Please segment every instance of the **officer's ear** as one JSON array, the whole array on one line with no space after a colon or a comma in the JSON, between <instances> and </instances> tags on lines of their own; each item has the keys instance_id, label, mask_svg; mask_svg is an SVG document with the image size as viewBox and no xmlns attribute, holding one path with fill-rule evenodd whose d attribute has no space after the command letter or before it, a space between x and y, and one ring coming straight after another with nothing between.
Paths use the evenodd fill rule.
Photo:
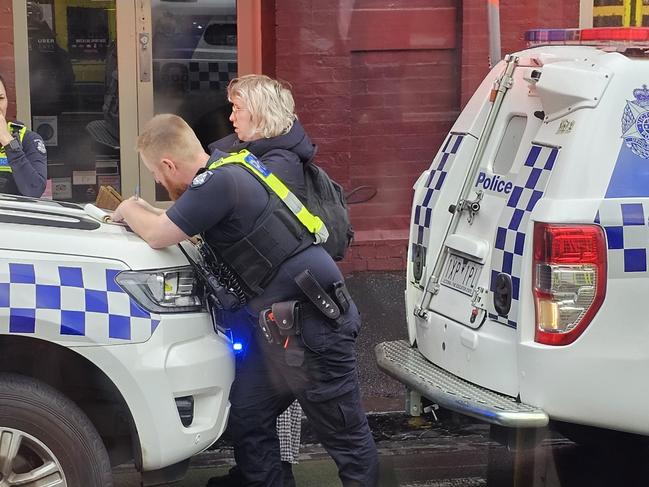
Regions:
<instances>
[{"instance_id":1,"label":"officer's ear","mask_svg":"<svg viewBox=\"0 0 649 487\"><path fill-rule=\"evenodd\" d=\"M169 171L173 172L177 171L177 166L172 160L167 158L162 158L160 164L165 167L165 170L169 170Z\"/></svg>"}]
</instances>

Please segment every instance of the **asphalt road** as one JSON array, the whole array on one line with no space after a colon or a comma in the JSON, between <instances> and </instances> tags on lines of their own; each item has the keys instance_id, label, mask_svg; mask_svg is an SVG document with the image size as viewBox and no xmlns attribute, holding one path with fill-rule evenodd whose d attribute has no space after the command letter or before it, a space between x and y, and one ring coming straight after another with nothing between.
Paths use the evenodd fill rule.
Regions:
<instances>
[{"instance_id":1,"label":"asphalt road","mask_svg":"<svg viewBox=\"0 0 649 487\"><path fill-rule=\"evenodd\" d=\"M441 410L437 422L432 417L410 418L404 414L404 389L402 385L386 376L376 368L373 351L375 345L382 341L406 338L404 302L404 277L402 273L362 273L348 279L348 286L363 316L363 327L357 344L359 373L363 398L380 454L381 466L381 487L415 487L436 486L440 487L479 486L502 487L628 487L649 485L649 449L646 444L629 446L603 440L589 448L578 446L554 432L549 432L536 448L511 450L492 440L489 426ZM340 486L335 466L316 441L305 422L301 452L301 463L293 468L298 487L317 487ZM190 470L184 480L173 485L180 487L203 486L210 477L224 474L234 462L227 432L212 449L193 458ZM129 465L115 468L115 487L139 487L139 476Z\"/></svg>"},{"instance_id":2,"label":"asphalt road","mask_svg":"<svg viewBox=\"0 0 649 487\"><path fill-rule=\"evenodd\" d=\"M371 424L380 453L381 487L471 487L478 486L501 487L625 487L649 485L649 447L635 445L629 448L605 443L591 447L578 446L557 433L550 431L545 432L546 437L534 448L511 450L491 439L489 427L443 412L438 422L429 417L417 419L409 418L403 414L371 415ZM314 443L307 426L299 464L293 467L298 487L319 487L340 486L335 466L318 444ZM180 487L202 487L211 476L225 474L233 462L231 449L226 438L217 442L217 447L194 458L188 474L183 481L172 485ZM116 487L139 487L139 477L129 465L115 468Z\"/></svg>"}]
</instances>

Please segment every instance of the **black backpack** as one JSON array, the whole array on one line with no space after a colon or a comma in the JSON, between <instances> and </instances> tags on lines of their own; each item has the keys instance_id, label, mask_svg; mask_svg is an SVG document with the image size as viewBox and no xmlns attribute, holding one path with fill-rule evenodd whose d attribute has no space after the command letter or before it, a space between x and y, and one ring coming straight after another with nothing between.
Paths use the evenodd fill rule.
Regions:
<instances>
[{"instance_id":1,"label":"black backpack","mask_svg":"<svg viewBox=\"0 0 649 487\"><path fill-rule=\"evenodd\" d=\"M329 232L329 236L326 242L322 245L335 261L342 260L353 239L354 233L350 220L343 188L329 177L325 171L314 163L316 151L308 162L304 164L304 174L306 193L305 205L311 213L320 217L325 224Z\"/></svg>"}]
</instances>

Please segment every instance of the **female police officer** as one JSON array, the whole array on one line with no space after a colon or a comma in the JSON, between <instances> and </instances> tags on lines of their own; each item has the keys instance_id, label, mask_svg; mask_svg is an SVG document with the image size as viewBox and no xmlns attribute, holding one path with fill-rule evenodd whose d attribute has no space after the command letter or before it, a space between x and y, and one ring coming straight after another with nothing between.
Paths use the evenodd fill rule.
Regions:
<instances>
[{"instance_id":1,"label":"female police officer","mask_svg":"<svg viewBox=\"0 0 649 487\"><path fill-rule=\"evenodd\" d=\"M228 86L227 95L232 107L230 118L235 132L209 145L211 151L217 150L231 153L246 149L253 154L270 170L302 201L306 201L306 196L303 165L310 161L314 154L314 145L295 115L295 102L289 87L284 83L264 75L250 74L233 79ZM295 485L290 464L297 463L300 441L300 428L302 411L298 404L292 404L278 419L278 429L285 487ZM232 486L238 485L239 468L235 465L226 477L213 477L206 487L225 485Z\"/></svg>"},{"instance_id":2,"label":"female police officer","mask_svg":"<svg viewBox=\"0 0 649 487\"><path fill-rule=\"evenodd\" d=\"M34 197L41 197L45 188L47 176L47 157L45 145L40 135L29 130L21 124L16 122L6 122L6 116L8 101L6 87L4 80L0 75L0 193L6 193Z\"/></svg>"},{"instance_id":3,"label":"female police officer","mask_svg":"<svg viewBox=\"0 0 649 487\"><path fill-rule=\"evenodd\" d=\"M245 307L250 325L256 329L244 360L239 362L230 394L231 407L229 423L235 449L235 458L244 476L244 485L280 487L283 481L276 429L276 417L297 398L321 442L336 462L344 486L376 486L378 479L378 455L361 404L355 354L355 340L360 327L359 311L346 292L336 305L330 294L345 290L340 271L325 250L308 238L291 247L301 226L282 212L283 205L244 162L268 178L270 173L255 157L248 154L237 163L226 164L211 160L190 128L182 119L173 115L158 115L149 122L138 140L138 149L144 163L156 180L163 184L175 200L174 205L164 213L155 212L135 198L120 204L113 216L114 221L125 220L131 228L154 248L166 247L200 233L210 246L217 249L248 289L256 287ZM261 333L272 320L270 308L277 317L281 309L294 331L289 337ZM337 311L328 318L313 302L313 288L317 296L327 303L326 313ZM302 313L295 315L290 312L298 302ZM275 260L286 248L290 249L283 259ZM263 268L263 262L274 262L270 268Z\"/></svg>"}]
</instances>

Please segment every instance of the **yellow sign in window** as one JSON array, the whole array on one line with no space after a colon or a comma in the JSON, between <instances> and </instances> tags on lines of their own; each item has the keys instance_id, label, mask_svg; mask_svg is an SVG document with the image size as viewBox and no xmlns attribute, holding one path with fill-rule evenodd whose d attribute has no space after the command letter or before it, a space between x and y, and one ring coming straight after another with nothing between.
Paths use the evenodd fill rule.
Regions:
<instances>
[{"instance_id":1,"label":"yellow sign in window","mask_svg":"<svg viewBox=\"0 0 649 487\"><path fill-rule=\"evenodd\" d=\"M593 27L642 26L649 26L649 0L594 0L593 5Z\"/></svg>"}]
</instances>

